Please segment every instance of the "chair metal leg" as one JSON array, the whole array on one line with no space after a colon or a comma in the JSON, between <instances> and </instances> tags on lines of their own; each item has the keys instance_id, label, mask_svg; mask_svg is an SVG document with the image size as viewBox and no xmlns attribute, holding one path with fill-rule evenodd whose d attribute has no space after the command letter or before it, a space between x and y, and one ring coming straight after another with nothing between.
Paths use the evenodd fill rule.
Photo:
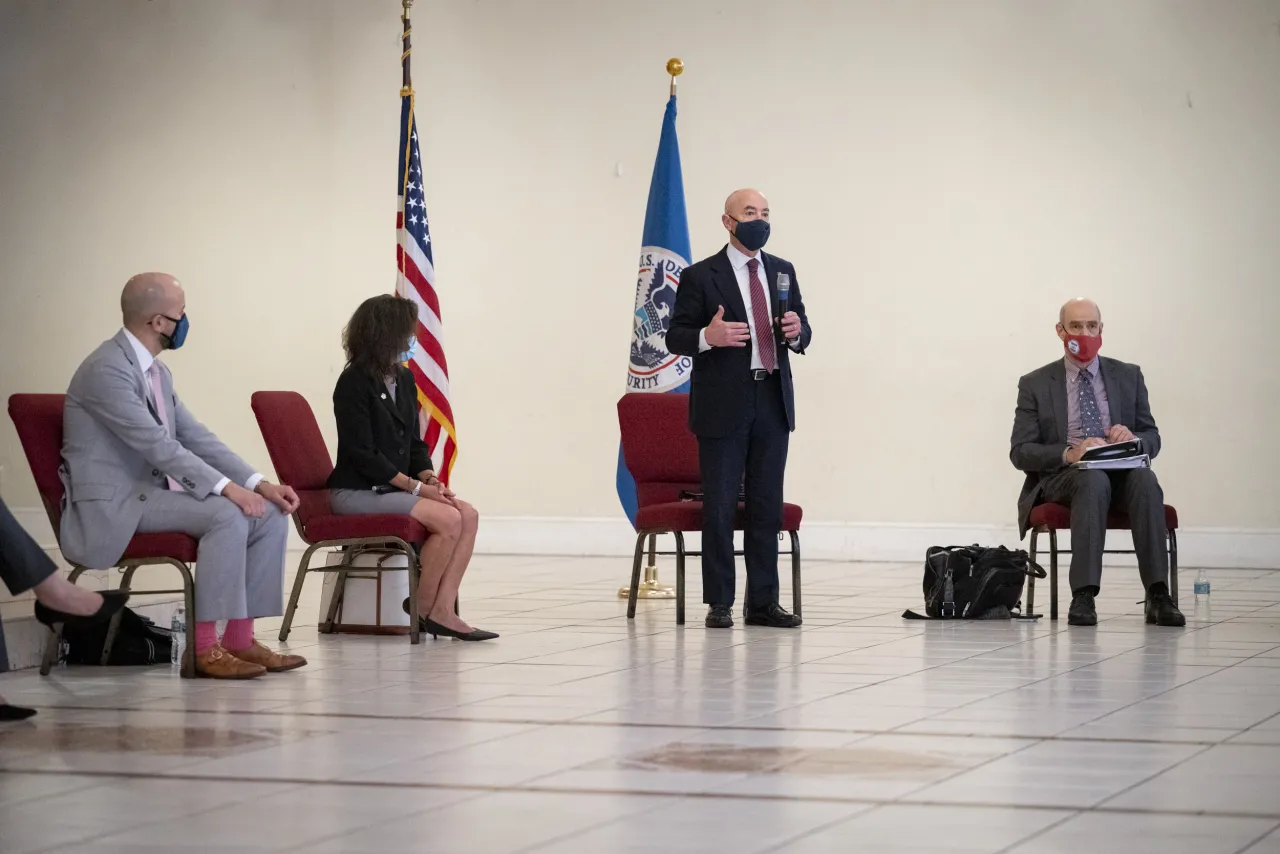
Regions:
<instances>
[{"instance_id":1,"label":"chair metal leg","mask_svg":"<svg viewBox=\"0 0 1280 854\"><path fill-rule=\"evenodd\" d=\"M288 605L284 617L279 636L281 642L287 641L304 586L306 575L309 570L309 561L318 547L310 546L304 553L298 569Z\"/></svg>"},{"instance_id":2,"label":"chair metal leg","mask_svg":"<svg viewBox=\"0 0 1280 854\"><path fill-rule=\"evenodd\" d=\"M110 619L100 659L100 665L107 666L117 637L123 613L122 611L117 611ZM124 568L119 590L126 592L130 591L133 576L137 569L136 565ZM188 612L188 620L192 620L192 615Z\"/></svg>"},{"instance_id":3,"label":"chair metal leg","mask_svg":"<svg viewBox=\"0 0 1280 854\"><path fill-rule=\"evenodd\" d=\"M1175 530L1171 529L1167 531L1169 543L1168 554L1169 552L1170 582L1169 584L1171 597L1175 606L1178 606L1178 557L1177 534Z\"/></svg>"},{"instance_id":4,"label":"chair metal leg","mask_svg":"<svg viewBox=\"0 0 1280 854\"><path fill-rule=\"evenodd\" d=\"M409 617L410 639L411 645L418 645L421 641L421 624L419 615L418 594L421 572L416 555L409 555L408 571L409 575Z\"/></svg>"},{"instance_id":5,"label":"chair metal leg","mask_svg":"<svg viewBox=\"0 0 1280 854\"><path fill-rule=\"evenodd\" d=\"M1036 578L1034 574L1028 576L1027 585L1027 606L1023 616L1031 617L1035 615L1034 605L1035 597L1035 588ZM1029 547L1029 558L1032 564L1037 563L1038 543L1038 532L1032 529Z\"/></svg>"},{"instance_id":6,"label":"chair metal leg","mask_svg":"<svg viewBox=\"0 0 1280 854\"><path fill-rule=\"evenodd\" d=\"M348 573L347 569L338 571L338 577L325 621L319 628L320 633L333 633L338 611L342 601L345 590L345 584ZM416 597L411 603L411 610L415 610Z\"/></svg>"},{"instance_id":7,"label":"chair metal leg","mask_svg":"<svg viewBox=\"0 0 1280 854\"><path fill-rule=\"evenodd\" d=\"M798 532L789 531L791 546L793 598L793 609L795 616L800 617L802 613L801 559Z\"/></svg>"},{"instance_id":8,"label":"chair metal leg","mask_svg":"<svg viewBox=\"0 0 1280 854\"><path fill-rule=\"evenodd\" d=\"M1056 529L1049 529L1050 545L1050 597L1051 601L1050 614L1050 619L1054 621L1058 620L1058 554L1057 533Z\"/></svg>"},{"instance_id":9,"label":"chair metal leg","mask_svg":"<svg viewBox=\"0 0 1280 854\"><path fill-rule=\"evenodd\" d=\"M174 560L173 564L179 571L183 579L184 605L186 613L186 652L180 664L180 677L191 679L197 677L194 661L196 642L195 582L189 567L184 563Z\"/></svg>"},{"instance_id":10,"label":"chair metal leg","mask_svg":"<svg viewBox=\"0 0 1280 854\"><path fill-rule=\"evenodd\" d=\"M673 531L676 543L676 597L677 625L684 625L686 620L685 609L685 582L686 578L685 547L682 531ZM651 538L651 554L653 540Z\"/></svg>"},{"instance_id":11,"label":"chair metal leg","mask_svg":"<svg viewBox=\"0 0 1280 854\"><path fill-rule=\"evenodd\" d=\"M628 619L634 619L640 579L641 565L644 556L645 534L641 533L637 537L634 556L632 577L629 591L627 615Z\"/></svg>"}]
</instances>

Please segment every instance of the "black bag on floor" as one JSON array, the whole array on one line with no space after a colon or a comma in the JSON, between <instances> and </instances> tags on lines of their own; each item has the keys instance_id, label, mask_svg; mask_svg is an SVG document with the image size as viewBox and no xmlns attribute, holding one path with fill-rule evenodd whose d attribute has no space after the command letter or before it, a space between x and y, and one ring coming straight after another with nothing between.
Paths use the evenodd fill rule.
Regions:
<instances>
[{"instance_id":1,"label":"black bag on floor","mask_svg":"<svg viewBox=\"0 0 1280 854\"><path fill-rule=\"evenodd\" d=\"M114 666L135 666L169 662L171 657L172 633L126 607L122 610L119 628L114 640L109 659L106 664ZM64 631L64 641L67 645L67 664L101 665L109 625L110 621L85 628L67 627Z\"/></svg>"},{"instance_id":2,"label":"black bag on floor","mask_svg":"<svg viewBox=\"0 0 1280 854\"><path fill-rule=\"evenodd\" d=\"M1025 550L1012 551L1002 547L986 548L974 546L932 547L927 550L923 578L923 589L927 618L909 610L902 615L908 619L1009 619L1019 611L1025 579L1029 576L1046 578L1046 571L1030 560Z\"/></svg>"}]
</instances>

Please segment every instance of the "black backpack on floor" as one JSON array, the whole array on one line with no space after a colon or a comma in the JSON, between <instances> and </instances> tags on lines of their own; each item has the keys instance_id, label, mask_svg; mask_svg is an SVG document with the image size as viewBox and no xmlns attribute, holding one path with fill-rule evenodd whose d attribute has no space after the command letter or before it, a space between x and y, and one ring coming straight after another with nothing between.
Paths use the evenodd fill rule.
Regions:
<instances>
[{"instance_id":1,"label":"black backpack on floor","mask_svg":"<svg viewBox=\"0 0 1280 854\"><path fill-rule=\"evenodd\" d=\"M67 627L64 631L64 641L67 646L66 663L71 664L126 666L146 665L171 661L172 633L126 607L122 610L119 628L114 640L108 661L103 662L102 657L110 621L85 628Z\"/></svg>"},{"instance_id":2,"label":"black backpack on floor","mask_svg":"<svg viewBox=\"0 0 1280 854\"><path fill-rule=\"evenodd\" d=\"M1030 559L1024 550L1012 551L1002 547L987 548L974 546L932 547L927 550L922 584L927 618L909 610L902 615L909 619L1009 619L1019 611L1025 579L1029 576L1044 578L1047 573Z\"/></svg>"}]
</instances>

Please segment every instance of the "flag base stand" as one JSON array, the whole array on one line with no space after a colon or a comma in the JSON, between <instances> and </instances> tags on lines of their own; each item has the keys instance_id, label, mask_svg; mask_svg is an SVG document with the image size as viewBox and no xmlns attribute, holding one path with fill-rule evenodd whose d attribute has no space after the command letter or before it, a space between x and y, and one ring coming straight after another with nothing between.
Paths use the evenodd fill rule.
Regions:
<instances>
[{"instance_id":1,"label":"flag base stand","mask_svg":"<svg viewBox=\"0 0 1280 854\"><path fill-rule=\"evenodd\" d=\"M638 586L637 599L674 599L676 595L674 587L659 583L658 572L656 565L650 565L644 568L644 579ZM630 586L624 586L618 590L618 599L629 599L630 593Z\"/></svg>"}]
</instances>

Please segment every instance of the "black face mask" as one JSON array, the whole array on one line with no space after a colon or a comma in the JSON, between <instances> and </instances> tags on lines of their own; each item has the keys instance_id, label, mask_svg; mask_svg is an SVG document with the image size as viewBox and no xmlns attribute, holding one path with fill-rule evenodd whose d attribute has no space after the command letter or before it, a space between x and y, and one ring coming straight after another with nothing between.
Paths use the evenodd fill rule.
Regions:
<instances>
[{"instance_id":1,"label":"black face mask","mask_svg":"<svg viewBox=\"0 0 1280 854\"><path fill-rule=\"evenodd\" d=\"M762 248L767 242L770 235L770 223L763 219L740 221L730 217L737 225L733 234L748 252L755 252Z\"/></svg>"}]
</instances>

